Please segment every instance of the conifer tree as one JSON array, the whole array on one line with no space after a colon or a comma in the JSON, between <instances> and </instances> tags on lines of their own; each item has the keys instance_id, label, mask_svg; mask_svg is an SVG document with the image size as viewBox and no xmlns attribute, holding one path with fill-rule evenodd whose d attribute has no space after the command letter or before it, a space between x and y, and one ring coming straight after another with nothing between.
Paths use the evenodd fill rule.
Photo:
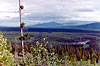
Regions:
<instances>
[{"instance_id":1,"label":"conifer tree","mask_svg":"<svg viewBox=\"0 0 100 66\"><path fill-rule=\"evenodd\" d=\"M22 52L24 52L24 44L23 37L23 33L24 23L22 21L22 17L21 12L24 7L25 6L21 5L21 0L19 0L19 10L20 22L20 37L22 48Z\"/></svg>"},{"instance_id":2,"label":"conifer tree","mask_svg":"<svg viewBox=\"0 0 100 66\"><path fill-rule=\"evenodd\" d=\"M30 35L27 33L23 34L23 29L25 24L26 23L22 22L22 14L21 13L23 12L21 12L24 8L23 4L22 6L21 4L21 0L19 0L19 10L20 22L20 36L19 40L21 40L22 52L24 57L24 40Z\"/></svg>"}]
</instances>

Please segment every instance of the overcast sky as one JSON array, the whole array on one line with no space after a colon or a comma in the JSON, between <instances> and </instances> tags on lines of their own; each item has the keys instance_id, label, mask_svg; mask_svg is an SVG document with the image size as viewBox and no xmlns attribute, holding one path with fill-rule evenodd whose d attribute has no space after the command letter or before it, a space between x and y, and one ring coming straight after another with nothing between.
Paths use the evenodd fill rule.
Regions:
<instances>
[{"instance_id":1,"label":"overcast sky","mask_svg":"<svg viewBox=\"0 0 100 66\"><path fill-rule=\"evenodd\" d=\"M100 0L21 0L22 4L25 7L22 14L23 18L23 22L26 22L26 25L33 24L41 23L46 22L67 22L71 20L88 21L100 21ZM17 26L19 25L19 21L18 6L18 0L0 0L0 27L1 25L4 26Z\"/></svg>"}]
</instances>

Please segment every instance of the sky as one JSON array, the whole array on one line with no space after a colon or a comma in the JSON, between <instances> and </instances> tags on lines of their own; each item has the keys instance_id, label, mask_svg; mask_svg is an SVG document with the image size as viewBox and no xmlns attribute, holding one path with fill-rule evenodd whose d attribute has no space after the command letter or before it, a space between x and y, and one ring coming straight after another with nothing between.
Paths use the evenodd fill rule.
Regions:
<instances>
[{"instance_id":1,"label":"sky","mask_svg":"<svg viewBox=\"0 0 100 66\"><path fill-rule=\"evenodd\" d=\"M100 19L100 0L21 0L21 4L24 5L24 9L22 11L22 21L26 23L26 25L29 25L41 23L54 22L65 23L69 21L91 21L93 22L98 21L99 23ZM18 14L19 9L18 4L18 0L0 0L0 26L19 26L19 12Z\"/></svg>"}]
</instances>

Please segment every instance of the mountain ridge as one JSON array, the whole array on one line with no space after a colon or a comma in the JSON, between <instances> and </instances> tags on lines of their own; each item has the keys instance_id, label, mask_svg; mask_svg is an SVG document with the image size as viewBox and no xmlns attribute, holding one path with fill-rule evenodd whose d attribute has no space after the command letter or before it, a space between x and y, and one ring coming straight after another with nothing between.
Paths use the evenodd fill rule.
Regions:
<instances>
[{"instance_id":1,"label":"mountain ridge","mask_svg":"<svg viewBox=\"0 0 100 66\"><path fill-rule=\"evenodd\" d=\"M66 28L77 29L90 30L100 31L100 23L98 22L94 22L96 23L92 23L83 25L73 26L68 26L70 27L66 26L61 27L63 28Z\"/></svg>"},{"instance_id":2,"label":"mountain ridge","mask_svg":"<svg viewBox=\"0 0 100 66\"><path fill-rule=\"evenodd\" d=\"M45 23L33 25L26 26L26 27L37 28L58 28L71 29L76 29L89 30L93 30L100 31L100 22L96 22L85 24L77 24L72 22L70 23L62 23L52 22L48 22L50 23Z\"/></svg>"}]
</instances>

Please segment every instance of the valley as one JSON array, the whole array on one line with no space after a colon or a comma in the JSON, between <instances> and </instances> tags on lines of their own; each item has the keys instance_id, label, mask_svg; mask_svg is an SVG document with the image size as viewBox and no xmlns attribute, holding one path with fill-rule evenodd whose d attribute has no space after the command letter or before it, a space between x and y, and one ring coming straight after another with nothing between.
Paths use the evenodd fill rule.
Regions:
<instances>
[{"instance_id":1,"label":"valley","mask_svg":"<svg viewBox=\"0 0 100 66\"><path fill-rule=\"evenodd\" d=\"M45 37L46 37L49 43L49 44L53 44L54 46L59 45L69 45L75 47L79 47L90 48L99 49L100 47L99 42L100 44L100 33L89 33L85 32L87 33L79 32L26 32L24 33L29 33L29 37L23 42L27 43L31 43L34 44L34 42L39 40ZM19 33L19 32L14 31L16 32L13 31L11 32L3 32L4 37L7 37L9 43L10 42L17 44L20 44L19 38L18 40L20 34Z\"/></svg>"}]
</instances>

